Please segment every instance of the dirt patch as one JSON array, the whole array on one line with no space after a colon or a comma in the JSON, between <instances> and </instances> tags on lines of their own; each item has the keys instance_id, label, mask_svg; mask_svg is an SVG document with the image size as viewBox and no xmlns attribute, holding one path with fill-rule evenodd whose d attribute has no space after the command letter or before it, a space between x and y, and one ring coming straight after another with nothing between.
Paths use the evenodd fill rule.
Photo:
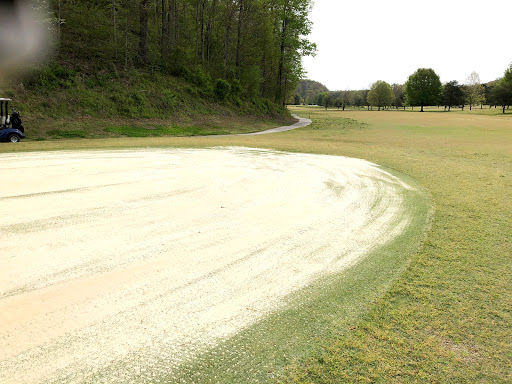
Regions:
<instances>
[{"instance_id":1,"label":"dirt patch","mask_svg":"<svg viewBox=\"0 0 512 384\"><path fill-rule=\"evenodd\" d=\"M138 375L148 380L178 368L179 364L250 325L267 314L282 307L286 296L325 275L342 271L376 247L385 243L401 232L407 221L401 192L408 186L371 163L362 160L331 156L296 154L241 148L216 148L212 149L192 149L34 153L1 155L1 160L10 166L1 168L0 212L0 382L10 383L90 381L96 374L122 362L139 368ZM111 371L105 382L128 382L132 379L123 371Z\"/></svg>"}]
</instances>

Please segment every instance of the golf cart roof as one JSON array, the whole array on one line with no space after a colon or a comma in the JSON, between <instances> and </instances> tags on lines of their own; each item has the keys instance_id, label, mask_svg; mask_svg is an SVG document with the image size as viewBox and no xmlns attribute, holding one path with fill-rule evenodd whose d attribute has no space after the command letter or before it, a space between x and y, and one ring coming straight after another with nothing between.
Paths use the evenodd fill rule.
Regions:
<instances>
[{"instance_id":1,"label":"golf cart roof","mask_svg":"<svg viewBox=\"0 0 512 384\"><path fill-rule=\"evenodd\" d=\"M0 101L11 101L11 99L7 98L0 98Z\"/></svg>"}]
</instances>

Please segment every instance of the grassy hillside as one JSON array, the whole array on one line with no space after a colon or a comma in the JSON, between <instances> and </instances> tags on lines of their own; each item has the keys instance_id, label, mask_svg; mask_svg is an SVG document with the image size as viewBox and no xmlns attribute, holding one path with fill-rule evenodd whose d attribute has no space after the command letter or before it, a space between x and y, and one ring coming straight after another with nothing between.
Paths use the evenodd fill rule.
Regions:
<instances>
[{"instance_id":1,"label":"grassy hillside","mask_svg":"<svg viewBox=\"0 0 512 384\"><path fill-rule=\"evenodd\" d=\"M121 72L104 70L94 74L89 74L55 63L36 70L22 81L2 86L2 95L13 97L13 105L21 111L28 140L37 140L71 138L91 138L121 136L139 137L152 136L181 136L238 133L261 130L289 123L292 119L287 110L260 97L243 98L236 82L216 84L204 73L184 73L182 78L155 72L139 71L134 69Z\"/></svg>"}]
</instances>

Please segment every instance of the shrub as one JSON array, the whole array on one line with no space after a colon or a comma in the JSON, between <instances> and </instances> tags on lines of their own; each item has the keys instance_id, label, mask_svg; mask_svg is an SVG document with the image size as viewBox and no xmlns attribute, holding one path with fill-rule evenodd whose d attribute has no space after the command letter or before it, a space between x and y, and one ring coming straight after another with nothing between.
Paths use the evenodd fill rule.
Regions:
<instances>
[{"instance_id":1,"label":"shrub","mask_svg":"<svg viewBox=\"0 0 512 384\"><path fill-rule=\"evenodd\" d=\"M214 92L217 97L223 100L227 98L227 97L231 92L231 84L226 81L222 79L217 79L216 82Z\"/></svg>"},{"instance_id":2,"label":"shrub","mask_svg":"<svg viewBox=\"0 0 512 384\"><path fill-rule=\"evenodd\" d=\"M191 72L187 79L189 81L193 84L205 90L206 90L210 87L211 79L210 75L201 68L197 68L194 72Z\"/></svg>"},{"instance_id":3,"label":"shrub","mask_svg":"<svg viewBox=\"0 0 512 384\"><path fill-rule=\"evenodd\" d=\"M239 80L238 79L234 79L231 83L231 93L235 98L238 97L239 97L243 90L242 86Z\"/></svg>"},{"instance_id":4,"label":"shrub","mask_svg":"<svg viewBox=\"0 0 512 384\"><path fill-rule=\"evenodd\" d=\"M29 87L39 87L53 89L60 87L71 88L74 82L76 74L76 71L65 68L55 63L35 70L25 84Z\"/></svg>"}]
</instances>

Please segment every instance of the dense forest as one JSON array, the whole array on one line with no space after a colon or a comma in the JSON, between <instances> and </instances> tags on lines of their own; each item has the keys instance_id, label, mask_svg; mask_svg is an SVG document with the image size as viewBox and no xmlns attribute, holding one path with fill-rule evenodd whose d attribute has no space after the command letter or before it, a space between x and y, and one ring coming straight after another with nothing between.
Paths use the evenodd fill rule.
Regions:
<instances>
[{"instance_id":1,"label":"dense forest","mask_svg":"<svg viewBox=\"0 0 512 384\"><path fill-rule=\"evenodd\" d=\"M140 128L148 127L148 119L164 131L186 128L189 134L216 134L234 133L258 125L287 123L291 120L284 104L293 96L297 84L303 76L302 56L314 54L317 46L307 39L311 26L308 15L312 6L311 0L35 0L15 2L11 4L21 4L32 11L40 32L50 31L50 53L29 64L26 60L22 64L29 67L28 73L15 76L4 76L0 80L1 97L13 98L12 104L21 111L32 138L41 139L52 137L102 137L115 131L140 133ZM30 46L13 34L9 40L18 40L18 52ZM232 123L232 128L220 129ZM153 129L149 134L154 135L157 130ZM26 31L18 26L16 30Z\"/></svg>"},{"instance_id":2,"label":"dense forest","mask_svg":"<svg viewBox=\"0 0 512 384\"><path fill-rule=\"evenodd\" d=\"M316 47L305 38L310 32L311 24L308 19L308 13L311 7L311 0L55 0L50 4L56 38L57 60L65 66L89 75L104 70L118 72L135 68L182 77L204 89L205 93L212 92L222 99L232 94L247 97L263 97L283 106L288 94L293 91L302 74L301 57L313 53Z\"/></svg>"}]
</instances>

